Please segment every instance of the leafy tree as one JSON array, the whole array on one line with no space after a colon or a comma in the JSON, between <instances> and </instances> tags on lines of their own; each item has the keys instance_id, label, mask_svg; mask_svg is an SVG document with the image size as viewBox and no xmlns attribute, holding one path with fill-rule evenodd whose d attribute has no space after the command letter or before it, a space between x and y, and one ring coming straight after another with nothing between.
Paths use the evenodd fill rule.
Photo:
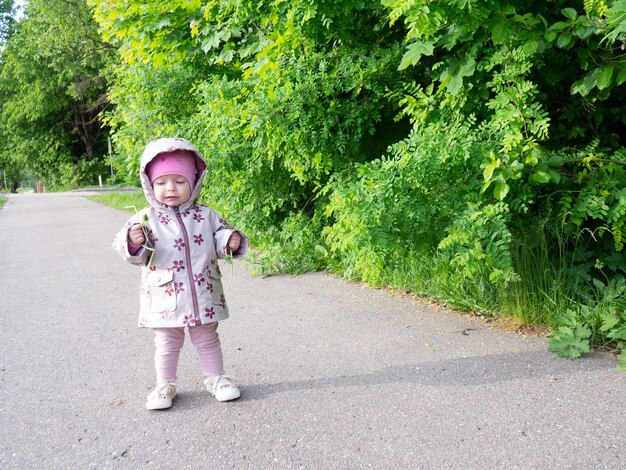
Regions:
<instances>
[{"instance_id":1,"label":"leafy tree","mask_svg":"<svg viewBox=\"0 0 626 470\"><path fill-rule=\"evenodd\" d=\"M104 37L119 48L120 58L111 95L118 108L109 116L117 131L118 147L127 145L127 168L135 168L139 146L135 142L146 142L146 128L153 133L182 133L208 152L212 183L205 196L224 209L241 217L259 240L275 240L282 246L283 223L291 227L290 212L301 210L306 219L312 216L322 189L333 173L349 167L356 161L367 161L378 156L399 133L392 122L397 108L388 98L388 89L402 86L396 68L400 48L381 20L382 5L375 1L348 3L338 8L335 2L279 2L271 4L240 2L176 2L168 4L168 13L164 18L162 6L114 1L96 4L96 18L102 26ZM181 106L163 108L163 90L170 89L166 76L175 67L188 78L186 91L176 95L185 105L183 115L179 113ZM152 86L147 86L142 77L157 78Z\"/></svg>"},{"instance_id":2,"label":"leafy tree","mask_svg":"<svg viewBox=\"0 0 626 470\"><path fill-rule=\"evenodd\" d=\"M80 0L67 1L61 0L44 1L30 0L13 36L9 39L3 52L2 74L0 78L1 111L4 124L2 131L5 137L0 147L0 152L6 160L17 160L38 174L48 177L48 183L71 185L91 179L102 163L106 141L99 118L107 104L106 83L100 72L112 50L101 39L86 3Z\"/></svg>"},{"instance_id":3,"label":"leafy tree","mask_svg":"<svg viewBox=\"0 0 626 470\"><path fill-rule=\"evenodd\" d=\"M15 16L16 14L14 0L0 0L0 44L4 44L12 35L14 31L16 22Z\"/></svg>"}]
</instances>

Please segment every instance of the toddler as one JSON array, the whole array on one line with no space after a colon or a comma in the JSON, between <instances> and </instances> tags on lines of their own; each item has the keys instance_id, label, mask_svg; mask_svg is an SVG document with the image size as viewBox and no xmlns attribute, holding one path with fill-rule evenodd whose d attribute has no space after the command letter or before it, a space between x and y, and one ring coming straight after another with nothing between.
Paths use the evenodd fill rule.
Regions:
<instances>
[{"instance_id":1,"label":"toddler","mask_svg":"<svg viewBox=\"0 0 626 470\"><path fill-rule=\"evenodd\" d=\"M229 317L217 259L231 255L236 259L246 254L249 244L248 238L219 217L213 210L196 202L201 190L206 171L206 164L199 152L189 141L176 138L163 138L150 142L146 147L141 158L140 175L142 187L149 204L130 219L115 237L113 246L126 261L142 267L140 290L140 309L138 326L152 328L155 334L155 362L157 385L147 398L146 407L151 410L170 408L176 393L176 374L179 356L184 341L186 328L199 356L205 378L204 383L208 391L220 402L240 398L240 392L233 380L224 374L222 352L217 332L218 322Z\"/></svg>"}]
</instances>

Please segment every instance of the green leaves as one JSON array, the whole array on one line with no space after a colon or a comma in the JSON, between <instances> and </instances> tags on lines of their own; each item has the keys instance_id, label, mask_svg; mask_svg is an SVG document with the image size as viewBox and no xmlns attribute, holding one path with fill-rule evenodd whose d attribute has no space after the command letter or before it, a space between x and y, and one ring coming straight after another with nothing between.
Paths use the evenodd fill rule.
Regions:
<instances>
[{"instance_id":1,"label":"green leaves","mask_svg":"<svg viewBox=\"0 0 626 470\"><path fill-rule=\"evenodd\" d=\"M626 290L626 282L621 274L613 278L606 284L597 278L593 278L593 284L598 294L594 300L585 305L576 305L566 310L566 312L556 318L555 327L549 334L549 348L560 356L570 359L574 359L589 351L592 345L612 348L618 351L623 350L626 345L626 315L624 297ZM626 365L622 363L622 368Z\"/></svg>"},{"instance_id":2,"label":"green leaves","mask_svg":"<svg viewBox=\"0 0 626 470\"><path fill-rule=\"evenodd\" d=\"M420 41L412 43L408 46L406 51L401 60L398 70L405 70L408 66L418 64L422 56L432 56L434 48L434 41Z\"/></svg>"},{"instance_id":3,"label":"green leaves","mask_svg":"<svg viewBox=\"0 0 626 470\"><path fill-rule=\"evenodd\" d=\"M610 85L614 69L614 67L610 65L600 67L596 80L596 85L599 90L604 90Z\"/></svg>"},{"instance_id":4,"label":"green leaves","mask_svg":"<svg viewBox=\"0 0 626 470\"><path fill-rule=\"evenodd\" d=\"M578 93L582 96L586 96L590 94L594 88L601 90L605 90L611 85L614 71L614 67L610 65L605 65L607 66L597 67L583 77L572 84L571 89L571 93L574 94ZM624 75L619 79L626 79L626 75Z\"/></svg>"},{"instance_id":5,"label":"green leaves","mask_svg":"<svg viewBox=\"0 0 626 470\"><path fill-rule=\"evenodd\" d=\"M505 43L509 36L510 27L510 23L506 21L502 21L497 23L496 23L491 32L491 37L493 44L497 45Z\"/></svg>"},{"instance_id":6,"label":"green leaves","mask_svg":"<svg viewBox=\"0 0 626 470\"><path fill-rule=\"evenodd\" d=\"M471 76L474 72L476 67L476 63L473 56L467 55L461 61L453 57L448 60L448 66L442 73L439 78L441 83L440 90L445 86L447 92L454 96L459 93L463 86L463 78Z\"/></svg>"},{"instance_id":7,"label":"green leaves","mask_svg":"<svg viewBox=\"0 0 626 470\"><path fill-rule=\"evenodd\" d=\"M589 339L591 332L588 328L582 325L578 325L575 327L562 326L551 332L549 336L549 349L561 357L572 360L577 358L590 350L590 344Z\"/></svg>"},{"instance_id":8,"label":"green leaves","mask_svg":"<svg viewBox=\"0 0 626 470\"><path fill-rule=\"evenodd\" d=\"M531 174L530 179L533 182L539 184L545 184L551 181L552 179L551 175L546 171L539 170ZM558 175L558 173L555 174Z\"/></svg>"},{"instance_id":9,"label":"green leaves","mask_svg":"<svg viewBox=\"0 0 626 470\"><path fill-rule=\"evenodd\" d=\"M561 13L567 18L571 21L572 21L576 20L578 16L576 10L572 8L566 8L561 10Z\"/></svg>"},{"instance_id":10,"label":"green leaves","mask_svg":"<svg viewBox=\"0 0 626 470\"><path fill-rule=\"evenodd\" d=\"M184 1L174 0L166 2L146 2L114 0L103 2L88 0L94 11L94 16L100 25L103 38L117 46L119 55L126 64L148 63L159 66L168 64L178 60L193 49L192 32L196 33L198 20L201 15L201 0Z\"/></svg>"},{"instance_id":11,"label":"green leaves","mask_svg":"<svg viewBox=\"0 0 626 470\"><path fill-rule=\"evenodd\" d=\"M592 311L588 307L582 306L578 310L568 309L558 320L559 326L551 331L548 336L548 343L549 349L560 356L571 360L579 357L584 353L588 352L590 348L590 343L589 339L593 333L590 328L586 323L592 316Z\"/></svg>"},{"instance_id":12,"label":"green leaves","mask_svg":"<svg viewBox=\"0 0 626 470\"><path fill-rule=\"evenodd\" d=\"M504 181L500 181L495 184L493 192L494 198L495 198L500 201L501 201L506 197L510 190L510 186L505 182Z\"/></svg>"}]
</instances>

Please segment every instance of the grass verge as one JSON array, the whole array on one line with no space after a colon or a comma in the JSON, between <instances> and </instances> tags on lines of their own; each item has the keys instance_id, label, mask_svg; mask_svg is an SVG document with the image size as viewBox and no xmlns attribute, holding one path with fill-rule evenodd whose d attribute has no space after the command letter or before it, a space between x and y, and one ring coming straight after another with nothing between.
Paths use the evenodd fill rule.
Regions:
<instances>
[{"instance_id":1,"label":"grass verge","mask_svg":"<svg viewBox=\"0 0 626 470\"><path fill-rule=\"evenodd\" d=\"M128 206L134 206L139 210L147 205L147 201L143 192L138 192L136 193L110 193L99 195L89 196L88 199L101 203L107 206L131 212L134 210Z\"/></svg>"}]
</instances>

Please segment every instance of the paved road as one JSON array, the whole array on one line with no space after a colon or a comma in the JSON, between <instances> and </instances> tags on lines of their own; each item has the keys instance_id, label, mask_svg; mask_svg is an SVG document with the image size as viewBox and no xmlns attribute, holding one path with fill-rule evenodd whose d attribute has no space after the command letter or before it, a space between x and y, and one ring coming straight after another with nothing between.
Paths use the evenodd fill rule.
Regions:
<instances>
[{"instance_id":1,"label":"paved road","mask_svg":"<svg viewBox=\"0 0 626 470\"><path fill-rule=\"evenodd\" d=\"M234 468L241 469L382 469L415 468L492 469L626 469L626 373L617 371L614 359L595 353L570 363L546 351L546 340L493 330L481 322L319 273L300 276L252 277L239 262L232 280L224 283L233 316L220 326L227 369L242 383L242 399L220 404L203 392L200 369L189 341L184 348L179 369L179 397L170 411L146 412L143 400L153 384L151 331L135 329L139 269L122 262L110 247L112 237L128 215L87 200L79 193L12 195L0 214L0 469Z\"/></svg>"}]
</instances>

